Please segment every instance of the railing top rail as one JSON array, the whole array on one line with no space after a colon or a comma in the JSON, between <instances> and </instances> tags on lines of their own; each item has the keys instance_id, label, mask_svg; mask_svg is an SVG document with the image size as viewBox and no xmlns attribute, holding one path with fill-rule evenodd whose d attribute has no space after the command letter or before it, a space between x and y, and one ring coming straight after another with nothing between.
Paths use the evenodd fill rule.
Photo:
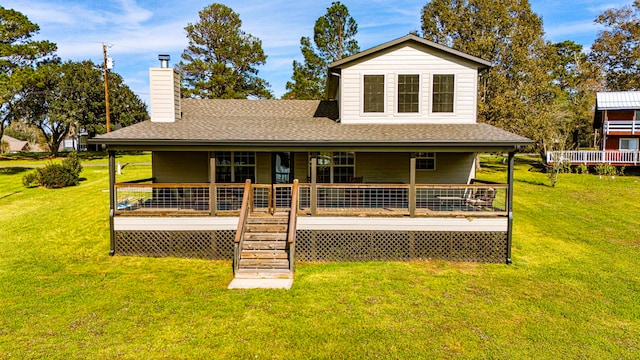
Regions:
<instances>
[{"instance_id":1,"label":"railing top rail","mask_svg":"<svg viewBox=\"0 0 640 360\"><path fill-rule=\"evenodd\" d=\"M360 183L318 183L315 185L319 188L351 188L349 189L358 188L408 188L411 186L408 184L387 184L389 183L382 184Z\"/></svg>"},{"instance_id":2,"label":"railing top rail","mask_svg":"<svg viewBox=\"0 0 640 360\"><path fill-rule=\"evenodd\" d=\"M250 204L249 200L251 193L251 180L247 179L244 185L244 190L241 209L240 212L236 234L234 240L235 243L240 243L242 238L245 222L246 219L250 210L248 205Z\"/></svg>"},{"instance_id":3,"label":"railing top rail","mask_svg":"<svg viewBox=\"0 0 640 360\"><path fill-rule=\"evenodd\" d=\"M210 187L210 183L151 183L147 184L139 183L130 183L124 182L126 183L115 183L114 186L117 187L123 187L132 188L136 187L145 188L201 188L206 188Z\"/></svg>"},{"instance_id":4,"label":"railing top rail","mask_svg":"<svg viewBox=\"0 0 640 360\"><path fill-rule=\"evenodd\" d=\"M476 183L472 184L416 184L416 188L507 188L509 184L497 183L491 183L485 184Z\"/></svg>"},{"instance_id":5,"label":"railing top rail","mask_svg":"<svg viewBox=\"0 0 640 360\"><path fill-rule=\"evenodd\" d=\"M287 238L288 242L293 243L295 242L296 232L296 223L298 207L298 180L294 178L294 182L291 185L292 190L291 201L291 207L289 217L289 225Z\"/></svg>"}]
</instances>

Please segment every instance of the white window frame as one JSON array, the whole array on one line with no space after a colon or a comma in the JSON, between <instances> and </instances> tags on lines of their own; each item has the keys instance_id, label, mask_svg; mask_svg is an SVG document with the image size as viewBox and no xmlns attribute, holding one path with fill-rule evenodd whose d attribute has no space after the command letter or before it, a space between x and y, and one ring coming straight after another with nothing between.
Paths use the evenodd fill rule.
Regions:
<instances>
[{"instance_id":1,"label":"white window frame","mask_svg":"<svg viewBox=\"0 0 640 360\"><path fill-rule=\"evenodd\" d=\"M330 182L328 183L335 183L334 179L335 175L334 170L337 167L353 167L353 176L356 177L356 152L349 151L345 152L333 152L329 151L327 152L320 152L316 157L316 166L319 167L321 166L317 162L321 154L327 154L331 160L328 165L321 165L324 166L328 166L330 170L329 178ZM334 159L335 159L333 155L337 153L353 153L353 165L336 165ZM312 156L309 152L309 162L308 160L309 168L309 178L311 175L311 171L312 161L311 163Z\"/></svg>"},{"instance_id":2,"label":"white window frame","mask_svg":"<svg viewBox=\"0 0 640 360\"><path fill-rule=\"evenodd\" d=\"M395 73L395 87L393 96L394 100L394 115L401 116L413 116L420 115L422 112L423 85L424 74L417 72L403 72L401 73ZM403 75L411 75L418 76L418 112L400 112L398 104L399 100L399 77Z\"/></svg>"},{"instance_id":3,"label":"white window frame","mask_svg":"<svg viewBox=\"0 0 640 360\"><path fill-rule=\"evenodd\" d=\"M359 111L361 116L374 117L385 117L388 110L388 93L387 89L389 76L385 73L361 73L360 76L361 83L360 84L360 98ZM383 112L365 112L365 76L383 76L384 79L383 84Z\"/></svg>"},{"instance_id":4,"label":"white window frame","mask_svg":"<svg viewBox=\"0 0 640 360\"><path fill-rule=\"evenodd\" d=\"M416 171L435 171L436 169L436 152L418 152L414 154L416 161ZM418 160L421 159L432 159L433 161L433 168L419 168L418 165Z\"/></svg>"},{"instance_id":5,"label":"white window frame","mask_svg":"<svg viewBox=\"0 0 640 360\"><path fill-rule=\"evenodd\" d=\"M619 151L625 152L638 151L640 148L640 139L638 138L620 138L619 141ZM624 149L622 145L624 140L628 142L629 147L625 148ZM635 144L635 148L630 147L634 142Z\"/></svg>"},{"instance_id":6,"label":"white window frame","mask_svg":"<svg viewBox=\"0 0 640 360\"><path fill-rule=\"evenodd\" d=\"M435 73L431 73L430 78L428 101L429 101L429 111L430 115L437 116L455 116L457 111L457 103L458 81L459 77L457 73L453 72L437 72ZM454 79L453 83L454 87L453 98L453 107L452 112L434 112L434 104L433 100L434 94L433 87L435 83L434 78L438 75L453 75Z\"/></svg>"},{"instance_id":7,"label":"white window frame","mask_svg":"<svg viewBox=\"0 0 640 360\"><path fill-rule=\"evenodd\" d=\"M231 176L231 183L236 183L235 174L236 167L253 167L253 177L256 181L257 184L257 157L256 152L246 151L237 151L240 152L253 153L254 160L254 164L250 165L235 165L235 157L236 151L218 151L215 153L216 159L216 172L214 175L217 183L217 169L223 167L229 167L231 171L230 170ZM222 164L218 163L218 153L230 153L230 164ZM240 181L244 183L244 180Z\"/></svg>"}]
</instances>

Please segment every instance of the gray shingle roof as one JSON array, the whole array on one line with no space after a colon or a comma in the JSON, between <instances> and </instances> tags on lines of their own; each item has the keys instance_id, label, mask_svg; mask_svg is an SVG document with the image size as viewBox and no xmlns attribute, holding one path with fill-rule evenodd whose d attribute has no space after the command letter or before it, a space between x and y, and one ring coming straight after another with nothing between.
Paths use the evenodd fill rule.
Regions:
<instances>
[{"instance_id":1,"label":"gray shingle roof","mask_svg":"<svg viewBox=\"0 0 640 360\"><path fill-rule=\"evenodd\" d=\"M184 144L237 145L259 144L266 145L325 145L336 144L351 145L384 144L389 145L396 144L486 146L499 144L508 146L529 144L530 140L486 124L342 124L336 121L338 114L337 104L333 101L293 100L223 100L181 99L182 119L173 123L155 123L148 121L117 130L108 134L101 135L91 142L118 145L152 144L157 145Z\"/></svg>"},{"instance_id":2,"label":"gray shingle roof","mask_svg":"<svg viewBox=\"0 0 640 360\"><path fill-rule=\"evenodd\" d=\"M640 109L640 91L625 91L623 92L598 92L596 95L596 100L597 110L615 110L636 109Z\"/></svg>"}]
</instances>

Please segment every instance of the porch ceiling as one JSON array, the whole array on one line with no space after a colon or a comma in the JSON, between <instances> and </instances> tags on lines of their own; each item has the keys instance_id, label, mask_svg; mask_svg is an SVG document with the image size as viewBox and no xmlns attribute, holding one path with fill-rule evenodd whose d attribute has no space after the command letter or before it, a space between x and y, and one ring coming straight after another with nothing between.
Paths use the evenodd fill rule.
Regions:
<instances>
[{"instance_id":1,"label":"porch ceiling","mask_svg":"<svg viewBox=\"0 0 640 360\"><path fill-rule=\"evenodd\" d=\"M151 147L166 146L191 147L197 146L258 147L270 148L275 147L299 148L324 147L395 147L490 148L512 148L533 143L528 139L483 123L413 124L342 124L338 122L337 103L332 101L276 100L223 100L181 99L182 119L173 123L154 123L149 121L137 124L91 139L90 143L105 144L109 146Z\"/></svg>"}]
</instances>

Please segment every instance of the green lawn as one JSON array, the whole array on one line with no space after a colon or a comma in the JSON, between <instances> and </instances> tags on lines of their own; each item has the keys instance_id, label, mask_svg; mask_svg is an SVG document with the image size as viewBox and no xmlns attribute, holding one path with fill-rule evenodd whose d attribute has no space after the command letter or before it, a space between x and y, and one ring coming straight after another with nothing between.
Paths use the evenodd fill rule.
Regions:
<instances>
[{"instance_id":1,"label":"green lawn","mask_svg":"<svg viewBox=\"0 0 640 360\"><path fill-rule=\"evenodd\" d=\"M640 177L600 178L594 175L562 174L555 188L550 188L545 174L530 171L526 160L517 159L513 255L514 265L458 263L440 261L298 264L292 290L226 290L232 278L231 262L168 258L108 257L108 170L101 166L86 166L81 175L84 179L79 186L55 190L22 188L20 179L29 169L11 167L0 170L0 358L80 358L214 358L267 359L438 358L544 359L573 358L638 359L640 347ZM149 155L129 155L121 180L149 176ZM480 178L502 181L506 178L501 158L486 158ZM90 161L107 164L105 158Z\"/></svg>"}]
</instances>

